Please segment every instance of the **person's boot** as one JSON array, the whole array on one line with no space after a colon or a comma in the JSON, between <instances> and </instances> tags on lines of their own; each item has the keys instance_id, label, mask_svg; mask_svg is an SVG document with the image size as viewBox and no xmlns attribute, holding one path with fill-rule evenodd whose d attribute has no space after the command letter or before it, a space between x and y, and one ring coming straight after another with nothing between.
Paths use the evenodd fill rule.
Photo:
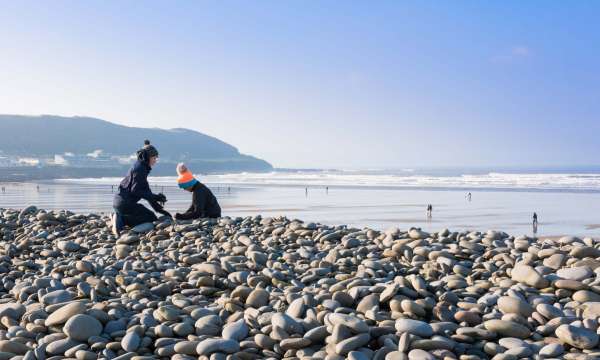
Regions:
<instances>
[{"instance_id":1,"label":"person's boot","mask_svg":"<svg viewBox=\"0 0 600 360\"><path fill-rule=\"evenodd\" d=\"M115 237L118 237L120 234L121 229L122 231L123 225L122 218L117 213L113 213L111 216L112 224L112 232Z\"/></svg>"}]
</instances>

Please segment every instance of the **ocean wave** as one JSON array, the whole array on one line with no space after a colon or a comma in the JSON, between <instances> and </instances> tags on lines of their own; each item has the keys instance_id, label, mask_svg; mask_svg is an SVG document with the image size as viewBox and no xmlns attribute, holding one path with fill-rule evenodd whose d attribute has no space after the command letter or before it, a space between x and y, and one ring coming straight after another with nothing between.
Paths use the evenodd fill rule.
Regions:
<instances>
[{"instance_id":1,"label":"ocean wave","mask_svg":"<svg viewBox=\"0 0 600 360\"><path fill-rule=\"evenodd\" d=\"M568 191L600 191L600 174L580 173L567 174L561 173L510 173L490 172L486 174L466 174L455 176L444 176L422 175L414 173L397 173L389 174L362 172L330 171L312 172L282 172L274 171L266 173L248 173L197 175L202 181L209 184L252 185L257 186L306 186L311 187L318 186L371 187L402 188L429 188L462 189L549 190ZM71 182L97 184L118 184L121 178L102 178L90 179L65 179L60 182ZM149 181L153 184L167 186L176 184L176 177L150 177Z\"/></svg>"}]
</instances>

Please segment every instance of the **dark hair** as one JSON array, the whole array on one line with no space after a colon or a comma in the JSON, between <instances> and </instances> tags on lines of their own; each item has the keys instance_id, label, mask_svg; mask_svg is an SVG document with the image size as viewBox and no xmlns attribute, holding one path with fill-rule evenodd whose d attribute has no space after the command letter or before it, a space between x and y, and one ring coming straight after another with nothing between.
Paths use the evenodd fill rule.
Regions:
<instances>
[{"instance_id":1,"label":"dark hair","mask_svg":"<svg viewBox=\"0 0 600 360\"><path fill-rule=\"evenodd\" d=\"M154 146L149 143L151 142L148 139L144 140L144 146L137 153L138 159L143 161L146 162L152 157L158 156L159 155L158 151Z\"/></svg>"}]
</instances>

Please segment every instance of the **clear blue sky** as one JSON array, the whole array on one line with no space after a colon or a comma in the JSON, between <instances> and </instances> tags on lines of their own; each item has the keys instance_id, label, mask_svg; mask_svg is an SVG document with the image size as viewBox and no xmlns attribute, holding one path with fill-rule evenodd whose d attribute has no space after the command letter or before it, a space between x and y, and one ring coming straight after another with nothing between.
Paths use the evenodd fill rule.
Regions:
<instances>
[{"instance_id":1,"label":"clear blue sky","mask_svg":"<svg viewBox=\"0 0 600 360\"><path fill-rule=\"evenodd\" d=\"M187 127L213 135L238 147L243 152L262 157L280 167L360 167L364 168L454 165L575 165L600 163L600 2L590 1L431 1L165 1L161 2L143 1L5 1L0 4L0 113L76 115L94 116L125 125L162 128Z\"/></svg>"}]
</instances>

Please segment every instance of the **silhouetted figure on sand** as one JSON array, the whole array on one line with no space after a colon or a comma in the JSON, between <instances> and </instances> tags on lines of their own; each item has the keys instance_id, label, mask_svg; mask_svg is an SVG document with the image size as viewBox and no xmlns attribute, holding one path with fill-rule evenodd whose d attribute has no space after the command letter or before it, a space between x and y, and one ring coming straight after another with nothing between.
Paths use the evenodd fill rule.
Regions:
<instances>
[{"instance_id":1,"label":"silhouetted figure on sand","mask_svg":"<svg viewBox=\"0 0 600 360\"><path fill-rule=\"evenodd\" d=\"M537 233L538 227L538 216L536 212L534 212L533 215L533 223L532 221L533 229L533 233Z\"/></svg>"}]
</instances>

